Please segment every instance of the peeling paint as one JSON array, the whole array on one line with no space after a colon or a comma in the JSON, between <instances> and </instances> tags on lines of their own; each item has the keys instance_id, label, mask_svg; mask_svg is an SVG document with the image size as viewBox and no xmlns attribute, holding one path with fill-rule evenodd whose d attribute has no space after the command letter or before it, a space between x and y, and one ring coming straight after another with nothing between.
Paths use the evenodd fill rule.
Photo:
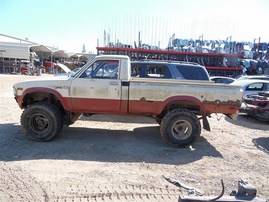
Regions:
<instances>
[{"instance_id":1,"label":"peeling paint","mask_svg":"<svg viewBox=\"0 0 269 202\"><path fill-rule=\"evenodd\" d=\"M235 106L239 106L241 105L241 101L240 100L232 101L234 100L222 101L219 100L211 101L204 100L203 103L206 104L212 104L216 105L217 103L218 107L220 105L226 105Z\"/></svg>"},{"instance_id":2,"label":"peeling paint","mask_svg":"<svg viewBox=\"0 0 269 202\"><path fill-rule=\"evenodd\" d=\"M143 98L140 98L140 101L147 101L145 97L141 97Z\"/></svg>"}]
</instances>

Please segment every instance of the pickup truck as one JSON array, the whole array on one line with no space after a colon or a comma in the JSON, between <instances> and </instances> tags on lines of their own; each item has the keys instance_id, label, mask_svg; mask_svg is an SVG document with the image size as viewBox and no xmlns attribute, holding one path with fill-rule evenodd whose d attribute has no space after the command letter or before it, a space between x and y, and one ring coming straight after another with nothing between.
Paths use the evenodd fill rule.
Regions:
<instances>
[{"instance_id":1,"label":"pickup truck","mask_svg":"<svg viewBox=\"0 0 269 202\"><path fill-rule=\"evenodd\" d=\"M165 78L144 78L131 76L131 62L128 56L112 55L101 55L86 64L77 72L73 76L67 75L47 78L16 83L13 88L15 98L20 108L24 110L21 116L21 126L27 137L35 141L48 141L56 137L62 131L63 125L69 125L75 122L82 115L105 114L138 115L150 116L155 119L160 126L160 134L165 143L171 146L178 147L183 147L192 144L201 134L201 121L204 129L210 131L210 126L206 117L213 113L221 113L231 117L235 117L241 105L242 97L242 93L239 86L234 86L222 84L216 84L208 80L167 79ZM164 61L160 64L178 65L178 63Z\"/></svg>"}]
</instances>

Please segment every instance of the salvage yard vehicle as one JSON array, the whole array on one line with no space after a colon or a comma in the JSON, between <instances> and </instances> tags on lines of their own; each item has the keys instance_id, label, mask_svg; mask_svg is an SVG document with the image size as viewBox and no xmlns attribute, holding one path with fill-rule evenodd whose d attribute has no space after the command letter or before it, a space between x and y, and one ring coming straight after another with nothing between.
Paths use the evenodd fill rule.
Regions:
<instances>
[{"instance_id":1,"label":"salvage yard vehicle","mask_svg":"<svg viewBox=\"0 0 269 202\"><path fill-rule=\"evenodd\" d=\"M269 91L269 81L265 80L248 79L244 79L242 80L237 80L230 84L231 85L237 85L241 86L243 91L243 95L244 97L248 95L254 95L260 93L260 92Z\"/></svg>"},{"instance_id":2,"label":"salvage yard vehicle","mask_svg":"<svg viewBox=\"0 0 269 202\"><path fill-rule=\"evenodd\" d=\"M249 79L262 80L269 80L269 75L244 75L246 76L242 76L238 78L236 79L238 80L245 80Z\"/></svg>"},{"instance_id":3,"label":"salvage yard vehicle","mask_svg":"<svg viewBox=\"0 0 269 202\"><path fill-rule=\"evenodd\" d=\"M220 83L229 84L234 82L236 80L234 78L222 76L214 76L210 77L211 80L216 83Z\"/></svg>"},{"instance_id":4,"label":"salvage yard vehicle","mask_svg":"<svg viewBox=\"0 0 269 202\"><path fill-rule=\"evenodd\" d=\"M243 103L244 103L239 110L240 112L245 113L259 120L268 122L269 120L269 91L264 91L266 92L261 92L257 94L253 95L249 95L243 98Z\"/></svg>"},{"instance_id":5,"label":"salvage yard vehicle","mask_svg":"<svg viewBox=\"0 0 269 202\"><path fill-rule=\"evenodd\" d=\"M17 83L13 86L14 96L20 108L24 110L21 116L21 126L27 137L35 141L48 141L59 135L62 130L64 124L69 125L75 122L82 115L105 114L138 115L150 116L156 120L160 125L160 133L165 143L171 146L180 147L188 145L194 142L201 135L201 118L204 129L210 131L210 126L206 117L213 113L222 113L232 118L236 117L238 109L240 108L242 99L242 93L239 86L235 86L215 84L208 80L168 79L131 77L131 64L129 56L111 55L101 55L84 65L75 75L71 76L53 77ZM177 63L169 62L176 67ZM163 64L169 63L164 61Z\"/></svg>"}]
</instances>

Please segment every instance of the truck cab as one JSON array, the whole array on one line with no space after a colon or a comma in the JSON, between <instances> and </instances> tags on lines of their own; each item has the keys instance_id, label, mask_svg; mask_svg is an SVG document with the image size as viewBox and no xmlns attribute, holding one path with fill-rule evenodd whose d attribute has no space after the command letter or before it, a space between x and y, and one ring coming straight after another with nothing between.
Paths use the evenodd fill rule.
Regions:
<instances>
[{"instance_id":1,"label":"truck cab","mask_svg":"<svg viewBox=\"0 0 269 202\"><path fill-rule=\"evenodd\" d=\"M129 57L109 56L110 57L98 56L93 63L86 65L74 76L75 78L72 82L70 89L70 96L73 108L72 110L79 112L88 113L100 113L104 112L109 113L119 113L122 111L126 112L127 108L123 109L121 104L122 100L127 100L126 94L128 91L128 83L130 79L130 62Z\"/></svg>"}]
</instances>

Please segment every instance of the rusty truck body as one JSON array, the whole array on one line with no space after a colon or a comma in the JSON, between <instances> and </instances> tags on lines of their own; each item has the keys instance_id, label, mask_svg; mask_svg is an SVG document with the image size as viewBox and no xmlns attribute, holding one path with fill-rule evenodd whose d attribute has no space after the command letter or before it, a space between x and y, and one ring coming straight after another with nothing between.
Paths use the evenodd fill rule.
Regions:
<instances>
[{"instance_id":1,"label":"rusty truck body","mask_svg":"<svg viewBox=\"0 0 269 202\"><path fill-rule=\"evenodd\" d=\"M222 84L216 84L210 81L200 80L173 79L157 78L144 78L131 76L131 62L128 56L110 55L101 55L86 64L75 74L71 76L67 75L23 82L15 84L13 88L15 98L20 108L24 110L21 117L21 126L27 137L36 141L49 141L58 135L61 131L64 125L69 125L75 122L81 115L104 114L140 115L149 116L155 119L160 125L160 133L165 143L175 147L180 147L188 145L194 142L201 134L201 121L204 129L210 130L209 124L207 118L213 113L221 113L234 118L241 105L242 93L239 86L234 86Z\"/></svg>"}]
</instances>

